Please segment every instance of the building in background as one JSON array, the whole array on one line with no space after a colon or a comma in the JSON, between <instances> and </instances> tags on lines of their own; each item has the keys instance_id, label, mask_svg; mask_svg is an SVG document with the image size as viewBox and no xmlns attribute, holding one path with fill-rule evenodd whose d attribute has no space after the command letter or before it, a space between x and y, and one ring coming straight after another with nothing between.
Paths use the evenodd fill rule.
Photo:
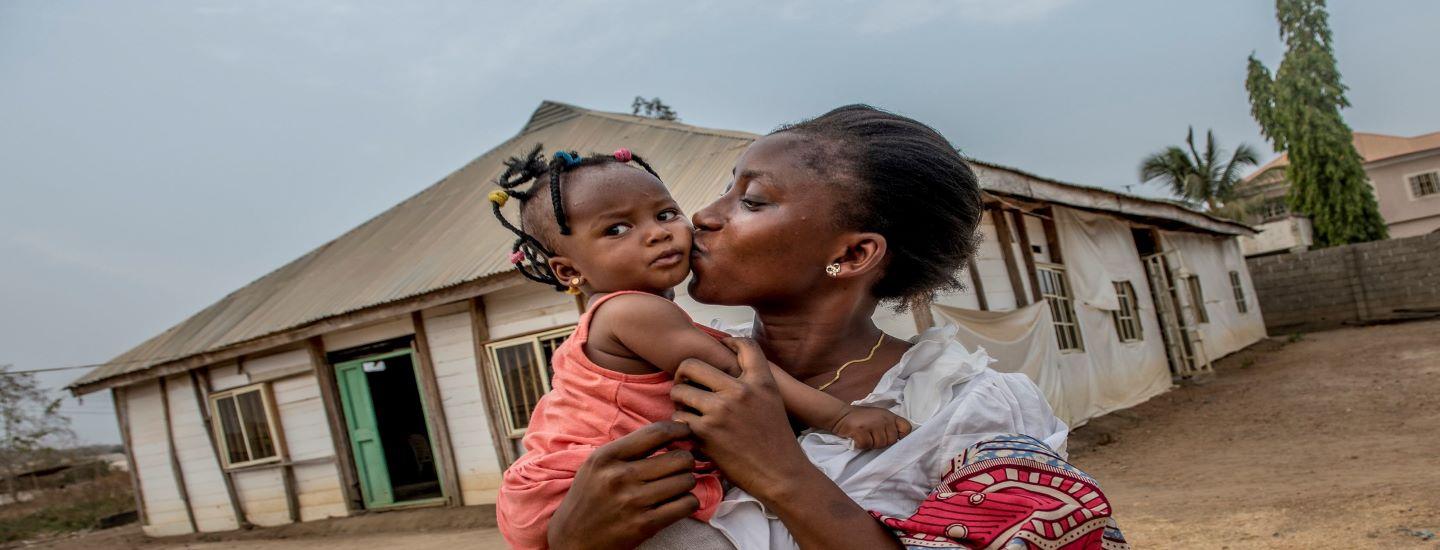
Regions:
<instances>
[{"instance_id":1,"label":"building in background","mask_svg":"<svg viewBox=\"0 0 1440 550\"><path fill-rule=\"evenodd\" d=\"M144 531L155 536L284 524L400 507L493 504L502 472L518 455L531 410L549 387L549 357L581 316L578 300L519 277L507 260L512 237L493 217L487 197L506 157L524 153L536 143L582 151L609 151L624 146L646 155L683 208L692 213L721 193L737 158L756 135L543 102L519 134L391 209L244 287L71 383L72 393L112 392ZM1254 233L1249 227L1166 202L1057 181L975 160L984 195L983 243L964 276L971 290L938 297L933 307L898 313L882 308L875 320L888 333L907 338L940 323L971 345L984 343L1003 369L1034 377L1061 417L1075 425L1105 412L1130 407L1170 388L1173 377L1204 371L1210 361L1265 337L1264 324L1237 238ZM688 298L681 287L677 301L698 320L737 324L751 319L749 309L701 305Z\"/></svg>"},{"instance_id":2,"label":"building in background","mask_svg":"<svg viewBox=\"0 0 1440 550\"><path fill-rule=\"evenodd\" d=\"M1381 216L1385 221L1391 239L1427 234L1440 230L1440 131L1408 138L1397 136L1358 132L1353 134L1353 143L1363 160L1365 170L1377 199ZM1289 156L1282 154L1247 177L1238 188L1241 200L1254 201L1257 209L1243 220L1261 231L1253 238L1241 239L1247 256L1306 250L1312 243L1309 219L1289 213L1285 198L1290 186L1284 175Z\"/></svg>"}]
</instances>

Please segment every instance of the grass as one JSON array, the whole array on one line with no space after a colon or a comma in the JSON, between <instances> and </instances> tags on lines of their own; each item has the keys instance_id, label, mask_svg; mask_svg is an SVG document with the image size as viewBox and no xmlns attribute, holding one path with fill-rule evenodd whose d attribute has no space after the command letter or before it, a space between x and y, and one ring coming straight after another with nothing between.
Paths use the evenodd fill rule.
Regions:
<instances>
[{"instance_id":1,"label":"grass","mask_svg":"<svg viewBox=\"0 0 1440 550\"><path fill-rule=\"evenodd\" d=\"M134 509L134 499L128 474L124 472L111 472L93 480L76 483L64 488L44 491L32 500L0 507L0 544L28 539L43 535L53 535L94 528L100 519L114 514Z\"/></svg>"}]
</instances>

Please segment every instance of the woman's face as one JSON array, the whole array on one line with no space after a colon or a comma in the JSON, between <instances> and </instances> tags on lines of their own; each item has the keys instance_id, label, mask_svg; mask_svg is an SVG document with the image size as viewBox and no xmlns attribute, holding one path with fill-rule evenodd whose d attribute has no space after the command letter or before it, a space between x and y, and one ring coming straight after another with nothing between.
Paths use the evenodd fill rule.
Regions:
<instances>
[{"instance_id":1,"label":"woman's face","mask_svg":"<svg viewBox=\"0 0 1440 550\"><path fill-rule=\"evenodd\" d=\"M689 285L690 296L705 304L765 306L790 304L815 288L825 276L824 268L835 259L835 245L843 233L833 221L840 200L844 200L842 189L808 169L798 153L815 145L806 138L789 132L759 138L742 154L734 168L732 183L721 197L693 215L696 232L692 261L693 277Z\"/></svg>"}]
</instances>

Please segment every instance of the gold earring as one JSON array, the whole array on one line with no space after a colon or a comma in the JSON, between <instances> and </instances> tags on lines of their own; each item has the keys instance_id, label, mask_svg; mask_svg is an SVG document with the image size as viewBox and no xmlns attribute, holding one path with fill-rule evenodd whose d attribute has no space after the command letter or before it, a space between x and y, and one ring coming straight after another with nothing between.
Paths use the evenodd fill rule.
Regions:
<instances>
[{"instance_id":1,"label":"gold earring","mask_svg":"<svg viewBox=\"0 0 1440 550\"><path fill-rule=\"evenodd\" d=\"M573 295L578 295L582 293L579 287L581 280L578 276L574 278L570 279L568 287L565 292L566 294Z\"/></svg>"},{"instance_id":2,"label":"gold earring","mask_svg":"<svg viewBox=\"0 0 1440 550\"><path fill-rule=\"evenodd\" d=\"M836 277L840 274L841 268L839 263L835 262L827 266L825 269L826 274L832 278Z\"/></svg>"}]
</instances>

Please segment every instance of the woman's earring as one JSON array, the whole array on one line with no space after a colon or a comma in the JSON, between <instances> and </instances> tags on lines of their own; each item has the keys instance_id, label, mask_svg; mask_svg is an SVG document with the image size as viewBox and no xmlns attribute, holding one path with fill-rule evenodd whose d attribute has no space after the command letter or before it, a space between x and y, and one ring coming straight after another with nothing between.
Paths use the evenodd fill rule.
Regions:
<instances>
[{"instance_id":1,"label":"woman's earring","mask_svg":"<svg viewBox=\"0 0 1440 550\"><path fill-rule=\"evenodd\" d=\"M826 274L832 278L836 277L840 274L841 268L839 263L835 262L827 266L825 269Z\"/></svg>"},{"instance_id":2,"label":"woman's earring","mask_svg":"<svg viewBox=\"0 0 1440 550\"><path fill-rule=\"evenodd\" d=\"M570 279L568 286L565 292L570 295L578 295L582 293L579 287L581 280L578 276Z\"/></svg>"}]
</instances>

